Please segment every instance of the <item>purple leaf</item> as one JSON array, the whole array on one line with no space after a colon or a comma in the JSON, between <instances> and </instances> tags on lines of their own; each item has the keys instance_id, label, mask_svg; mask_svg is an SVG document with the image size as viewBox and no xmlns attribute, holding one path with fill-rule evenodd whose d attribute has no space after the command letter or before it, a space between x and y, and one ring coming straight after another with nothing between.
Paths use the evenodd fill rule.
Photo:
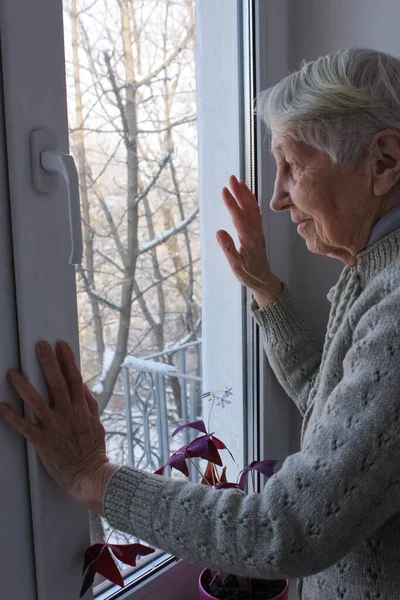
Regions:
<instances>
[{"instance_id":1,"label":"purple leaf","mask_svg":"<svg viewBox=\"0 0 400 600\"><path fill-rule=\"evenodd\" d=\"M163 475L166 467L166 465L165 465L161 467L152 474Z\"/></svg>"},{"instance_id":2,"label":"purple leaf","mask_svg":"<svg viewBox=\"0 0 400 600\"><path fill-rule=\"evenodd\" d=\"M265 461L260 461L253 463L252 464L251 468L263 474L268 477L271 477L274 473L274 467L277 461L275 460L263 460Z\"/></svg>"},{"instance_id":3,"label":"purple leaf","mask_svg":"<svg viewBox=\"0 0 400 600\"><path fill-rule=\"evenodd\" d=\"M80 593L80 598L84 597L83 596L86 592L93 584L96 573L96 569L93 564L90 564L85 575Z\"/></svg>"},{"instance_id":4,"label":"purple leaf","mask_svg":"<svg viewBox=\"0 0 400 600\"><path fill-rule=\"evenodd\" d=\"M187 445L186 456L191 458L196 457L202 458L215 464L222 466L222 461L218 451L216 447L211 438L212 438L213 433L198 437Z\"/></svg>"},{"instance_id":5,"label":"purple leaf","mask_svg":"<svg viewBox=\"0 0 400 600\"><path fill-rule=\"evenodd\" d=\"M277 461L271 460L267 460L263 461L252 461L243 471L240 477L239 482L239 488L244 490L248 477L248 473L252 470L256 470L269 477L273 475L273 468Z\"/></svg>"},{"instance_id":6,"label":"purple leaf","mask_svg":"<svg viewBox=\"0 0 400 600\"><path fill-rule=\"evenodd\" d=\"M109 547L112 551L118 560L127 564L134 567L136 566L136 559L138 555L143 556L149 555L155 551L153 548L147 547L141 544L137 543L127 544L123 545L117 544L109 544Z\"/></svg>"},{"instance_id":7,"label":"purple leaf","mask_svg":"<svg viewBox=\"0 0 400 600\"><path fill-rule=\"evenodd\" d=\"M218 450L224 449L228 450L229 454L230 454L232 459L235 460L231 452L227 447L220 439L213 436L212 439L215 445Z\"/></svg>"},{"instance_id":8,"label":"purple leaf","mask_svg":"<svg viewBox=\"0 0 400 600\"><path fill-rule=\"evenodd\" d=\"M248 467L245 469L244 469L240 477L238 485L239 489L241 489L243 492L246 485L249 471L250 471L250 468Z\"/></svg>"},{"instance_id":9,"label":"purple leaf","mask_svg":"<svg viewBox=\"0 0 400 600\"><path fill-rule=\"evenodd\" d=\"M108 547L106 547L100 554L93 564L97 572L113 583L117 584L121 587L124 587L124 581L119 570L117 565L112 557L112 556Z\"/></svg>"},{"instance_id":10,"label":"purple leaf","mask_svg":"<svg viewBox=\"0 0 400 600\"><path fill-rule=\"evenodd\" d=\"M88 548L85 553L84 557L83 574L92 562L93 563L98 557L103 549L105 545L103 542L103 544L99 543L95 543Z\"/></svg>"},{"instance_id":11,"label":"purple leaf","mask_svg":"<svg viewBox=\"0 0 400 600\"><path fill-rule=\"evenodd\" d=\"M186 463L186 459L185 455L182 451L182 448L175 453L171 456L167 463L171 468L174 468L182 473L189 478L189 471ZM182 447L185 449L187 446Z\"/></svg>"},{"instance_id":12,"label":"purple leaf","mask_svg":"<svg viewBox=\"0 0 400 600\"><path fill-rule=\"evenodd\" d=\"M177 433L186 428L191 428L199 431L207 435L207 431L203 420L198 420L193 422L181 425L172 433L172 437L174 437Z\"/></svg>"},{"instance_id":13,"label":"purple leaf","mask_svg":"<svg viewBox=\"0 0 400 600\"><path fill-rule=\"evenodd\" d=\"M215 489L225 489L232 488L241 489L239 484L237 483L221 482L215 485Z\"/></svg>"}]
</instances>

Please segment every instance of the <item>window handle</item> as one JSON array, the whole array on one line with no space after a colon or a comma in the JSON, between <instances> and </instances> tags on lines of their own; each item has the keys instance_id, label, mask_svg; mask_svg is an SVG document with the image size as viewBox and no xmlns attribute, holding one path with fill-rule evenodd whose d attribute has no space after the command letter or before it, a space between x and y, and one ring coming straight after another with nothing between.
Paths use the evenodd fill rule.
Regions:
<instances>
[{"instance_id":1,"label":"window handle","mask_svg":"<svg viewBox=\"0 0 400 600\"><path fill-rule=\"evenodd\" d=\"M69 258L69 264L81 264L83 247L82 246L82 235L80 209L79 184L77 170L72 156L70 155L54 151L43 151L41 154L41 165L47 172L60 174L66 183L71 243L71 252Z\"/></svg>"},{"instance_id":2,"label":"window handle","mask_svg":"<svg viewBox=\"0 0 400 600\"><path fill-rule=\"evenodd\" d=\"M49 129L40 129L31 132L31 155L33 188L40 193L49 193L58 188L57 174L61 175L65 182L67 191L67 197L71 243L71 250L68 263L76 265L81 264L83 249L80 209L79 182L76 167L72 156L55 150L56 142L54 134Z\"/></svg>"}]
</instances>

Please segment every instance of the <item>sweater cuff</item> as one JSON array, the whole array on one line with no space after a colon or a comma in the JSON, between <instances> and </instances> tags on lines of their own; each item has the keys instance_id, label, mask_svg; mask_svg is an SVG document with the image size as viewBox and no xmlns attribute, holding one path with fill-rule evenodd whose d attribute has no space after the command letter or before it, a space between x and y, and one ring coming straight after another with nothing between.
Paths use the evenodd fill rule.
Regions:
<instances>
[{"instance_id":1,"label":"sweater cuff","mask_svg":"<svg viewBox=\"0 0 400 600\"><path fill-rule=\"evenodd\" d=\"M253 317L262 330L266 340L272 343L278 343L292 338L298 332L308 331L307 324L300 315L292 300L290 293L286 285L283 284L282 291L278 297L260 309L254 298L250 305L250 309Z\"/></svg>"},{"instance_id":2,"label":"sweater cuff","mask_svg":"<svg viewBox=\"0 0 400 600\"><path fill-rule=\"evenodd\" d=\"M105 516L113 528L122 531L131 532L138 537L145 536L149 528L149 519L153 509L149 505L149 498L159 498L162 485L164 478L126 466L123 466L114 472L109 481L105 490L103 503Z\"/></svg>"}]
</instances>

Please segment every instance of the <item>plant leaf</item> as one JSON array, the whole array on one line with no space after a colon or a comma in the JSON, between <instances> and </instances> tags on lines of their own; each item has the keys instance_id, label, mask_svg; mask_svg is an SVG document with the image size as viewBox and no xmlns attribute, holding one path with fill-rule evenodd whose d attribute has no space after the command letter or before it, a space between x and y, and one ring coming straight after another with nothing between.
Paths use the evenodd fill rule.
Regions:
<instances>
[{"instance_id":1,"label":"plant leaf","mask_svg":"<svg viewBox=\"0 0 400 600\"><path fill-rule=\"evenodd\" d=\"M132 544L127 544L123 545L119 544L109 544L109 548L110 548L117 559L126 564L132 566L136 566L136 559L138 555L143 556L149 555L156 550L138 543L134 543Z\"/></svg>"},{"instance_id":2,"label":"plant leaf","mask_svg":"<svg viewBox=\"0 0 400 600\"><path fill-rule=\"evenodd\" d=\"M274 473L274 467L277 461L275 460L262 460L264 461L259 461L254 463L251 468L263 474L268 477L271 477Z\"/></svg>"},{"instance_id":3,"label":"plant leaf","mask_svg":"<svg viewBox=\"0 0 400 600\"><path fill-rule=\"evenodd\" d=\"M220 439L213 436L212 439L215 445L218 450L226 449L229 453L232 459L235 461L235 460L231 452L227 447Z\"/></svg>"},{"instance_id":4,"label":"plant leaf","mask_svg":"<svg viewBox=\"0 0 400 600\"><path fill-rule=\"evenodd\" d=\"M84 597L83 596L86 592L93 584L96 573L96 569L93 564L90 564L85 575L80 593L80 598Z\"/></svg>"},{"instance_id":5,"label":"plant leaf","mask_svg":"<svg viewBox=\"0 0 400 600\"><path fill-rule=\"evenodd\" d=\"M220 483L227 483L226 472L227 468L226 465L223 469L219 479L220 481Z\"/></svg>"},{"instance_id":6,"label":"plant leaf","mask_svg":"<svg viewBox=\"0 0 400 600\"><path fill-rule=\"evenodd\" d=\"M246 469L244 469L240 477L238 485L239 489L241 489L243 492L246 485L249 471L250 471L250 467L246 467Z\"/></svg>"},{"instance_id":7,"label":"plant leaf","mask_svg":"<svg viewBox=\"0 0 400 600\"><path fill-rule=\"evenodd\" d=\"M215 485L215 489L223 489L234 488L239 489L242 491L243 491L239 484L237 483L222 482Z\"/></svg>"},{"instance_id":8,"label":"plant leaf","mask_svg":"<svg viewBox=\"0 0 400 600\"><path fill-rule=\"evenodd\" d=\"M191 428L199 431L205 434L207 434L206 426L205 425L203 420L198 420L193 422L181 425L172 433L172 437L173 437L180 431L186 428Z\"/></svg>"},{"instance_id":9,"label":"plant leaf","mask_svg":"<svg viewBox=\"0 0 400 600\"><path fill-rule=\"evenodd\" d=\"M189 472L188 467L186 461L186 457L184 453L180 449L170 457L167 463L171 468L174 468L182 473L187 477L189 477ZM186 445L184 448L186 449Z\"/></svg>"},{"instance_id":10,"label":"plant leaf","mask_svg":"<svg viewBox=\"0 0 400 600\"><path fill-rule=\"evenodd\" d=\"M121 587L124 587L124 581L116 563L115 562L108 547L105 547L96 560L92 564L95 568L97 572L113 583L117 584Z\"/></svg>"},{"instance_id":11,"label":"plant leaf","mask_svg":"<svg viewBox=\"0 0 400 600\"><path fill-rule=\"evenodd\" d=\"M202 479L200 483L204 485L214 486L217 482L217 479L215 471L215 467L213 463L209 461L208 460L207 466Z\"/></svg>"},{"instance_id":12,"label":"plant leaf","mask_svg":"<svg viewBox=\"0 0 400 600\"><path fill-rule=\"evenodd\" d=\"M202 458L220 466L222 466L222 461L218 451L212 439L212 434L208 434L206 435L198 437L187 445L186 452L186 457L197 457Z\"/></svg>"},{"instance_id":13,"label":"plant leaf","mask_svg":"<svg viewBox=\"0 0 400 600\"><path fill-rule=\"evenodd\" d=\"M92 562L93 563L98 557L106 544L96 543L95 543L88 548L85 553L84 557L83 574Z\"/></svg>"}]
</instances>

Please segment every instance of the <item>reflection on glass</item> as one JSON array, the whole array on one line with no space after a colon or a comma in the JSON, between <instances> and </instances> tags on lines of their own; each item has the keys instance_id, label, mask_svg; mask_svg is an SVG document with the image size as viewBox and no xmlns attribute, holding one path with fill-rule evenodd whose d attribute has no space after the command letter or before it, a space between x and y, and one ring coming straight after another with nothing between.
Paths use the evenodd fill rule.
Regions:
<instances>
[{"instance_id":1,"label":"reflection on glass","mask_svg":"<svg viewBox=\"0 0 400 600\"><path fill-rule=\"evenodd\" d=\"M64 0L64 19L70 147L79 172L84 249L84 260L77 270L77 281L82 370L85 380L96 396L107 435L108 451L111 461L153 471L166 462L170 452L189 440L186 431L172 440L170 434L181 422L201 417L201 304L197 166L196 100L194 58L194 0ZM91 542L106 541L111 530L106 521L90 514ZM116 532L111 541L130 544L136 538Z\"/></svg>"}]
</instances>

